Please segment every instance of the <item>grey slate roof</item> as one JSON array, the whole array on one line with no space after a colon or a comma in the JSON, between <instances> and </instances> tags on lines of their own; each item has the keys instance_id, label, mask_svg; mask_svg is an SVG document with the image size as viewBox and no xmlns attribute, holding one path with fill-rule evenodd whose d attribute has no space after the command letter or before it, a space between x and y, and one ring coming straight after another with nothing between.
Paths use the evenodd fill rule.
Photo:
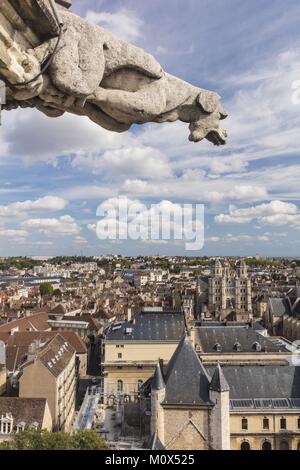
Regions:
<instances>
[{"instance_id":1,"label":"grey slate roof","mask_svg":"<svg viewBox=\"0 0 300 470\"><path fill-rule=\"evenodd\" d=\"M255 343L260 343L263 352L265 350L268 352L286 352L288 351L285 346L276 344L268 338L263 336L249 326L249 328L233 327L225 326L223 327L210 328L200 327L195 329L195 335L196 341L200 346L203 353L217 353L217 345L221 345L221 353L249 352L254 353L256 352L261 353L255 349ZM241 347L241 351L237 351L234 346L239 343Z\"/></svg>"},{"instance_id":2,"label":"grey slate roof","mask_svg":"<svg viewBox=\"0 0 300 470\"><path fill-rule=\"evenodd\" d=\"M192 344L185 333L176 350L168 364L165 378L166 388L166 392L164 404L210 405L209 394L209 387L210 379L203 365L200 361L194 349Z\"/></svg>"},{"instance_id":3,"label":"grey slate roof","mask_svg":"<svg viewBox=\"0 0 300 470\"><path fill-rule=\"evenodd\" d=\"M185 330L184 319L183 315L181 313L171 314L159 313L155 314L149 313L141 313L136 315L133 322L125 322L119 325L119 327L112 325L108 331L105 340L108 341L153 341L162 342L167 341L174 342L178 342Z\"/></svg>"},{"instance_id":4,"label":"grey slate roof","mask_svg":"<svg viewBox=\"0 0 300 470\"><path fill-rule=\"evenodd\" d=\"M277 317L281 317L285 314L291 315L291 311L290 304L288 300L283 298L270 298L269 301L269 305L271 314Z\"/></svg>"},{"instance_id":5,"label":"grey slate roof","mask_svg":"<svg viewBox=\"0 0 300 470\"><path fill-rule=\"evenodd\" d=\"M164 388L165 388L165 384L163 376L159 362L156 367L155 373L152 380L152 389L156 390L160 390Z\"/></svg>"},{"instance_id":6,"label":"grey slate roof","mask_svg":"<svg viewBox=\"0 0 300 470\"><path fill-rule=\"evenodd\" d=\"M212 391L221 392L229 391L231 389L230 388L226 380L221 367L220 364L218 364L213 374L212 379L210 384L210 388Z\"/></svg>"},{"instance_id":7,"label":"grey slate roof","mask_svg":"<svg viewBox=\"0 0 300 470\"><path fill-rule=\"evenodd\" d=\"M222 370L230 388L230 399L247 399L264 398L268 399L277 398L300 398L300 367L286 366L224 366ZM214 367L207 367L208 373L212 376L215 369Z\"/></svg>"}]
</instances>

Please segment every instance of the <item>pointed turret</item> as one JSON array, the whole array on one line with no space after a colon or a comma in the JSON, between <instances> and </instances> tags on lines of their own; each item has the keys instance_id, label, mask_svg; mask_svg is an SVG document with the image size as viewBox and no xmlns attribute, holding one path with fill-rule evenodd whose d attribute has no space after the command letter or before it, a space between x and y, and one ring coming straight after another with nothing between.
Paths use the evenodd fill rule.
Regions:
<instances>
[{"instance_id":1,"label":"pointed turret","mask_svg":"<svg viewBox=\"0 0 300 470\"><path fill-rule=\"evenodd\" d=\"M161 369L160 363L158 363L156 367L155 373L153 377L151 387L152 385L152 390L161 390L165 388L165 383Z\"/></svg>"},{"instance_id":2,"label":"pointed turret","mask_svg":"<svg viewBox=\"0 0 300 470\"><path fill-rule=\"evenodd\" d=\"M230 390L230 388L227 382L222 369L219 363L218 364L214 372L210 385L210 390L217 392L226 392Z\"/></svg>"}]
</instances>

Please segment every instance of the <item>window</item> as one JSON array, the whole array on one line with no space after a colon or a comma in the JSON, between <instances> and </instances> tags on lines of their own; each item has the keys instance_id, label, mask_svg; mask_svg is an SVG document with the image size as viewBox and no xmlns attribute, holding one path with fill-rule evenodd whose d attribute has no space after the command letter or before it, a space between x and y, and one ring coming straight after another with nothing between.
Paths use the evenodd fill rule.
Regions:
<instances>
[{"instance_id":1,"label":"window","mask_svg":"<svg viewBox=\"0 0 300 470\"><path fill-rule=\"evenodd\" d=\"M241 422L242 430L248 430L248 419L244 418L243 417Z\"/></svg>"},{"instance_id":2,"label":"window","mask_svg":"<svg viewBox=\"0 0 300 470\"><path fill-rule=\"evenodd\" d=\"M299 450L300 452L300 440L297 445L297 450Z\"/></svg>"},{"instance_id":3,"label":"window","mask_svg":"<svg viewBox=\"0 0 300 470\"><path fill-rule=\"evenodd\" d=\"M300 418L299 416L297 422L298 420L298 429L300 429Z\"/></svg>"},{"instance_id":4,"label":"window","mask_svg":"<svg viewBox=\"0 0 300 470\"><path fill-rule=\"evenodd\" d=\"M286 441L281 441L280 444L280 450L283 451L288 451L289 449L289 443Z\"/></svg>"},{"instance_id":5,"label":"window","mask_svg":"<svg viewBox=\"0 0 300 470\"><path fill-rule=\"evenodd\" d=\"M122 353L118 353L118 359L122 359Z\"/></svg>"},{"instance_id":6,"label":"window","mask_svg":"<svg viewBox=\"0 0 300 470\"><path fill-rule=\"evenodd\" d=\"M249 442L245 441L241 443L241 451L250 451L251 449Z\"/></svg>"},{"instance_id":7,"label":"window","mask_svg":"<svg viewBox=\"0 0 300 470\"><path fill-rule=\"evenodd\" d=\"M282 417L280 420L280 429L282 430L286 430L287 426L286 419Z\"/></svg>"},{"instance_id":8,"label":"window","mask_svg":"<svg viewBox=\"0 0 300 470\"><path fill-rule=\"evenodd\" d=\"M123 391L123 382L122 380L118 380L117 385L117 391L120 393L124 392Z\"/></svg>"},{"instance_id":9,"label":"window","mask_svg":"<svg viewBox=\"0 0 300 470\"><path fill-rule=\"evenodd\" d=\"M263 429L265 430L269 430L269 419L265 417L263 420Z\"/></svg>"},{"instance_id":10,"label":"window","mask_svg":"<svg viewBox=\"0 0 300 470\"><path fill-rule=\"evenodd\" d=\"M272 446L270 442L269 441L265 441L262 446L262 450L265 451L270 451L272 450Z\"/></svg>"}]
</instances>

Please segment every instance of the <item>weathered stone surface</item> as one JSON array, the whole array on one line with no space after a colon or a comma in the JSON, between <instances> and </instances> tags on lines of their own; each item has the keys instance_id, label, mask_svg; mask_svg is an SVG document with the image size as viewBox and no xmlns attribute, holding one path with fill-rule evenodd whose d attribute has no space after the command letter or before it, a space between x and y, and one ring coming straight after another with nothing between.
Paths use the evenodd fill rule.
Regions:
<instances>
[{"instance_id":1,"label":"weathered stone surface","mask_svg":"<svg viewBox=\"0 0 300 470\"><path fill-rule=\"evenodd\" d=\"M63 25L60 43L56 51L57 38L50 38L33 43L27 47L17 45L23 58L17 60L25 72L19 74L18 78L14 77L10 70L11 65L6 64L6 70L0 69L0 73L11 84L7 109L12 109L19 105L35 107L48 116L56 117L68 112L88 117L102 127L117 132L124 132L134 124L143 124L149 122L171 122L179 120L189 124L190 131L189 140L196 142L206 138L216 145L225 144L227 135L225 130L221 128L220 121L227 116L221 106L220 97L216 93L193 86L165 72L155 58L141 49L118 39L110 33L98 26L90 23L72 13L65 8L59 7L59 15ZM34 82L21 88L13 85L34 78L51 55L54 59L45 73ZM18 9L26 24L28 17L33 18L30 9L31 0L21 3L28 8L27 13ZM21 4L16 0L6 0L6 2ZM34 30L34 21L30 20L30 27Z\"/></svg>"}]
</instances>

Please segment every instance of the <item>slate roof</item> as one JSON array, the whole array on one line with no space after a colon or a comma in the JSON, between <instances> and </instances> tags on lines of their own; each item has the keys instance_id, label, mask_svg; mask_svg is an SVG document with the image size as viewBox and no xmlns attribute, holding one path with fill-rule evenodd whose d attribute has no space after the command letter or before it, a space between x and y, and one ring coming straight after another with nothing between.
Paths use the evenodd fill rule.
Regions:
<instances>
[{"instance_id":1,"label":"slate roof","mask_svg":"<svg viewBox=\"0 0 300 470\"><path fill-rule=\"evenodd\" d=\"M177 314L163 313L154 314L150 313L141 313L136 315L134 321L121 323L119 327L116 325L112 325L109 329L106 336L105 341L140 341L163 342L167 341L174 342L178 342L184 333L185 328L183 315L180 313Z\"/></svg>"},{"instance_id":2,"label":"slate roof","mask_svg":"<svg viewBox=\"0 0 300 470\"><path fill-rule=\"evenodd\" d=\"M45 398L30 398L8 397L0 397L0 416L9 413L13 415L14 421L14 429L19 423L24 422L28 427L35 422L37 422L41 428L42 427L45 410L47 402Z\"/></svg>"},{"instance_id":3,"label":"slate roof","mask_svg":"<svg viewBox=\"0 0 300 470\"><path fill-rule=\"evenodd\" d=\"M247 399L264 398L268 399L277 398L300 398L300 367L286 366L256 366L223 366L222 370L227 381L230 387L230 399ZM215 367L206 367L206 368L211 377L214 374Z\"/></svg>"},{"instance_id":4,"label":"slate roof","mask_svg":"<svg viewBox=\"0 0 300 470\"><path fill-rule=\"evenodd\" d=\"M203 327L195 328L195 343L200 345L202 353L216 353L218 344L221 348L220 353L238 353L243 352L260 353L262 352L255 349L255 344L258 343L261 345L262 351L266 350L268 352L288 352L287 348L282 344L277 344L266 337L263 336L250 327L247 328L223 326L225 327L209 328ZM238 343L241 347L240 351L235 348Z\"/></svg>"},{"instance_id":5,"label":"slate roof","mask_svg":"<svg viewBox=\"0 0 300 470\"><path fill-rule=\"evenodd\" d=\"M210 389L213 391L220 392L230 391L230 388L226 380L221 367L219 363L214 371L210 385Z\"/></svg>"},{"instance_id":6,"label":"slate roof","mask_svg":"<svg viewBox=\"0 0 300 470\"><path fill-rule=\"evenodd\" d=\"M299 317L300 319L300 298L298 298L295 302L293 306L292 311L293 316Z\"/></svg>"},{"instance_id":7,"label":"slate roof","mask_svg":"<svg viewBox=\"0 0 300 470\"><path fill-rule=\"evenodd\" d=\"M156 367L154 375L152 381L152 389L156 390L160 390L165 388L165 384L164 380L163 375L160 364L158 363Z\"/></svg>"},{"instance_id":8,"label":"slate roof","mask_svg":"<svg viewBox=\"0 0 300 470\"><path fill-rule=\"evenodd\" d=\"M270 298L269 301L269 305L271 314L277 317L281 317L285 314L291 315L291 308L288 299L282 298Z\"/></svg>"},{"instance_id":9,"label":"slate roof","mask_svg":"<svg viewBox=\"0 0 300 470\"><path fill-rule=\"evenodd\" d=\"M209 394L209 388L210 378L198 357L191 342L185 333L176 350L168 364L165 378L166 390L164 404L206 405L210 405Z\"/></svg>"}]
</instances>

